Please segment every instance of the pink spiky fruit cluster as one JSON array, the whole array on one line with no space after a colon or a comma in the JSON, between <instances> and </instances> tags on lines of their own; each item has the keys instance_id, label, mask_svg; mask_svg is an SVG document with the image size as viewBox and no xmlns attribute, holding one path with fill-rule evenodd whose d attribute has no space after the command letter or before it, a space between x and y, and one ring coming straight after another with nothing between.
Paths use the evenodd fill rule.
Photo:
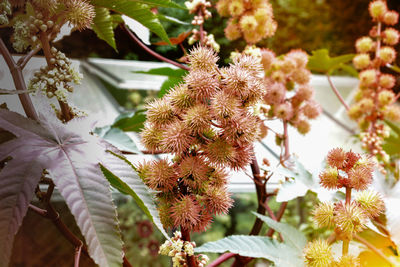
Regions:
<instances>
[{"instance_id":1,"label":"pink spiky fruit cluster","mask_svg":"<svg viewBox=\"0 0 400 267\"><path fill-rule=\"evenodd\" d=\"M142 163L138 168L139 174L147 185L152 189L158 192L158 197L160 216L165 227L180 227L192 231L202 231L207 228L214 214L226 213L233 203L227 190L227 174L224 168L230 168L236 170L244 168L253 159L252 144L259 136L260 120L249 110L265 93L262 79L260 75L261 66L254 57L246 56L238 57L230 67L219 69L216 63L219 58L210 48L199 47L192 50L189 56L190 64L190 70L182 83L172 89L161 99L156 100L148 105L146 126L142 132L142 141L146 148L152 151L161 151L174 154L175 158L171 161L165 159Z\"/></svg>"}]
</instances>

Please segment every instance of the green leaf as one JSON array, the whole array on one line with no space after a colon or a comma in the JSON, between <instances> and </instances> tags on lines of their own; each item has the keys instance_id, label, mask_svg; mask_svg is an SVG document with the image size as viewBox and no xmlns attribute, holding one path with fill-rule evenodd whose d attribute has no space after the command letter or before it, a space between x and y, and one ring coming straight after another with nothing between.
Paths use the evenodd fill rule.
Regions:
<instances>
[{"instance_id":1,"label":"green leaf","mask_svg":"<svg viewBox=\"0 0 400 267\"><path fill-rule=\"evenodd\" d=\"M278 192L276 200L279 202L285 202L293 199L299 197L303 196L310 190L314 191L318 186L318 182L315 181L313 175L308 171L305 168L296 158L294 161L294 167L291 169L281 167L276 171L280 174L285 176L289 179L284 182L282 186Z\"/></svg>"},{"instance_id":2,"label":"green leaf","mask_svg":"<svg viewBox=\"0 0 400 267\"><path fill-rule=\"evenodd\" d=\"M392 70L398 73L400 73L400 67L399 67L395 65L389 65L388 67Z\"/></svg>"},{"instance_id":3,"label":"green leaf","mask_svg":"<svg viewBox=\"0 0 400 267\"><path fill-rule=\"evenodd\" d=\"M236 235L234 236L230 236L217 241L206 243L199 247L195 248L195 252L200 253L208 252L213 253L223 253L228 251L245 257L264 258L273 262L275 266L282 267L299 267L304 265L301 255L298 251L284 243L280 243L268 237Z\"/></svg>"},{"instance_id":4,"label":"green leaf","mask_svg":"<svg viewBox=\"0 0 400 267\"><path fill-rule=\"evenodd\" d=\"M188 73L186 70L167 67L163 67L161 68L157 68L146 71L137 71L134 73L139 73L155 75L168 76L168 79L164 81L164 82L161 86L160 90L157 97L161 97L165 95L169 90L171 88L183 81L183 77Z\"/></svg>"},{"instance_id":5,"label":"green leaf","mask_svg":"<svg viewBox=\"0 0 400 267\"><path fill-rule=\"evenodd\" d=\"M167 239L169 239L168 235L165 231L160 220L153 196L148 187L143 182L137 173L135 167L124 157L111 152L110 153L110 157L106 164L102 165L101 168L104 174L112 186L121 192L121 193L130 195L136 202L139 206ZM111 168L114 171L110 171Z\"/></svg>"},{"instance_id":6,"label":"green leaf","mask_svg":"<svg viewBox=\"0 0 400 267\"><path fill-rule=\"evenodd\" d=\"M144 122L146 121L146 117L145 110L139 110L133 113L128 113L122 114L118 117L115 120L115 121L112 126L113 127L121 129L123 131L127 131L140 132L141 130L144 126Z\"/></svg>"},{"instance_id":7,"label":"green leaf","mask_svg":"<svg viewBox=\"0 0 400 267\"><path fill-rule=\"evenodd\" d=\"M107 8L99 7L95 7L95 12L96 14L94 19L93 20L92 28L96 34L99 38L105 41L112 47L116 50L116 45L114 36L113 25L113 19L110 14L109 10Z\"/></svg>"},{"instance_id":8,"label":"green leaf","mask_svg":"<svg viewBox=\"0 0 400 267\"><path fill-rule=\"evenodd\" d=\"M304 234L292 226L290 225L278 222L266 216L259 214L255 212L252 212L253 214L263 221L270 227L281 234L285 243L292 247L296 249L301 253L307 242L307 240Z\"/></svg>"},{"instance_id":9,"label":"green leaf","mask_svg":"<svg viewBox=\"0 0 400 267\"><path fill-rule=\"evenodd\" d=\"M151 6L155 6L171 8L175 8L182 9L186 10L187 8L180 5L170 0L134 0L132 1L137 2L145 4Z\"/></svg>"},{"instance_id":10,"label":"green leaf","mask_svg":"<svg viewBox=\"0 0 400 267\"><path fill-rule=\"evenodd\" d=\"M103 7L114 11L118 13L123 14L137 21L159 36L163 41L169 42L168 36L163 27L158 19L157 15L151 12L150 6L142 3L129 0L116 0L112 1L106 0L91 0L92 4L98 7Z\"/></svg>"},{"instance_id":11,"label":"green leaf","mask_svg":"<svg viewBox=\"0 0 400 267\"><path fill-rule=\"evenodd\" d=\"M385 122L399 137L400 135L400 127L398 126L394 123L388 120L385 120Z\"/></svg>"},{"instance_id":12,"label":"green leaf","mask_svg":"<svg viewBox=\"0 0 400 267\"><path fill-rule=\"evenodd\" d=\"M320 49L318 50L312 51L312 55L309 57L309 61L307 67L312 71L320 72L328 74L334 70L339 68L343 66L342 64L344 64L352 60L355 55L353 54L348 54L336 57L330 57L329 55L329 51L326 49Z\"/></svg>"},{"instance_id":13,"label":"green leaf","mask_svg":"<svg viewBox=\"0 0 400 267\"><path fill-rule=\"evenodd\" d=\"M120 150L135 153L140 153L140 151L136 145L128 135L123 131L121 129L108 126L101 128L97 128L93 131L96 133L105 140Z\"/></svg>"},{"instance_id":14,"label":"green leaf","mask_svg":"<svg viewBox=\"0 0 400 267\"><path fill-rule=\"evenodd\" d=\"M387 154L391 156L398 155L400 154L400 127L391 121L385 120L385 123L391 128L391 132L389 137L385 138L382 147Z\"/></svg>"}]
</instances>

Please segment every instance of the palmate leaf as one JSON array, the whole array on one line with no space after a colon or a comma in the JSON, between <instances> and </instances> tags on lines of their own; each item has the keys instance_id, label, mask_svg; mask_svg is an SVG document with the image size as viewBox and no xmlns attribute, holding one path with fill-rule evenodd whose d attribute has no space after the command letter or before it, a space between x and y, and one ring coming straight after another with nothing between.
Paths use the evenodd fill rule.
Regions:
<instances>
[{"instance_id":1,"label":"palmate leaf","mask_svg":"<svg viewBox=\"0 0 400 267\"><path fill-rule=\"evenodd\" d=\"M87 243L89 254L99 266L122 266L122 243L119 231L115 208L112 201L109 184L100 170L99 163L103 164L108 155L108 148L100 138L89 134L89 128L85 127L86 120L74 120L65 125L52 116L40 116L40 124L24 117L16 113L5 110L0 110L0 128L5 129L17 137L0 145L0 160L9 156L13 157L0 173L0 267L7 266L8 259L14 235L24 216L43 169L47 170L70 209Z\"/></svg>"},{"instance_id":2,"label":"palmate leaf","mask_svg":"<svg viewBox=\"0 0 400 267\"><path fill-rule=\"evenodd\" d=\"M273 262L274 262L274 266L281 267L300 267L304 265L299 253L292 247L284 243L280 243L268 237L235 235L236 236L230 236L213 242L209 242L199 247L195 248L195 252L200 253L208 252L213 253L223 253L228 251L245 257L264 258Z\"/></svg>"},{"instance_id":3,"label":"palmate leaf","mask_svg":"<svg viewBox=\"0 0 400 267\"><path fill-rule=\"evenodd\" d=\"M164 229L159 217L159 215L154 202L153 195L148 188L143 182L136 172L135 167L125 158L110 151L110 156L106 162L106 166L101 166L104 174L112 186L124 194L130 195L149 218L166 238L169 239L168 235Z\"/></svg>"},{"instance_id":4,"label":"palmate leaf","mask_svg":"<svg viewBox=\"0 0 400 267\"><path fill-rule=\"evenodd\" d=\"M95 7L95 12L96 14L94 19L93 20L92 28L99 38L105 41L112 47L116 50L116 44L114 36L113 25L113 17L111 17L110 12L107 8L99 7Z\"/></svg>"},{"instance_id":5,"label":"palmate leaf","mask_svg":"<svg viewBox=\"0 0 400 267\"><path fill-rule=\"evenodd\" d=\"M307 242L307 240L304 234L292 226L290 225L278 222L266 216L259 214L255 212L251 212L255 215L260 219L265 222L268 226L272 228L281 234L286 244L287 244L298 250L300 254Z\"/></svg>"},{"instance_id":6,"label":"palmate leaf","mask_svg":"<svg viewBox=\"0 0 400 267\"><path fill-rule=\"evenodd\" d=\"M141 153L140 151L134 142L125 132L118 128L115 128L110 126L106 126L101 128L97 128L93 131L105 140L120 150L137 154Z\"/></svg>"},{"instance_id":7,"label":"palmate leaf","mask_svg":"<svg viewBox=\"0 0 400 267\"><path fill-rule=\"evenodd\" d=\"M117 117L112 125L112 127L118 128L124 131L140 132L144 127L144 123L146 119L146 113L145 115L146 110L142 109L134 112L125 113L120 115Z\"/></svg>"},{"instance_id":8,"label":"palmate leaf","mask_svg":"<svg viewBox=\"0 0 400 267\"><path fill-rule=\"evenodd\" d=\"M91 2L94 6L106 8L127 16L133 18L151 31L158 35L163 41L169 42L168 36L160 22L157 16L150 10L151 6L144 4L140 2L129 0L116 0L112 1L106 0L91 0ZM169 2L167 1L159 1L162 2Z\"/></svg>"},{"instance_id":9,"label":"palmate leaf","mask_svg":"<svg viewBox=\"0 0 400 267\"><path fill-rule=\"evenodd\" d=\"M327 74L328 74L334 70L339 68L343 66L343 64L347 63L352 60L355 55L353 54L349 54L343 55L336 57L330 57L329 55L329 51L326 49L320 49L318 50L312 51L312 55L309 57L309 61L307 67L312 71L321 72Z\"/></svg>"}]
</instances>

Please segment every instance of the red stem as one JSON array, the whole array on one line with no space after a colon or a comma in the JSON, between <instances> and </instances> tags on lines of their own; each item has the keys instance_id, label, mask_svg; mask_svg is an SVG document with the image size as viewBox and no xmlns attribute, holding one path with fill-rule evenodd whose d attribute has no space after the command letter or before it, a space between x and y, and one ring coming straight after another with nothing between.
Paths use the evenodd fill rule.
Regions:
<instances>
[{"instance_id":1,"label":"red stem","mask_svg":"<svg viewBox=\"0 0 400 267\"><path fill-rule=\"evenodd\" d=\"M206 266L209 267L215 267L231 258L235 256L237 254L233 253L226 253L224 254L223 254L211 263L208 265Z\"/></svg>"},{"instance_id":2,"label":"red stem","mask_svg":"<svg viewBox=\"0 0 400 267\"><path fill-rule=\"evenodd\" d=\"M182 240L190 242L191 241L190 236L190 231L184 228L181 228L182 234ZM197 267L197 264L194 256L193 255L191 256L187 256L187 261L188 267Z\"/></svg>"},{"instance_id":3,"label":"red stem","mask_svg":"<svg viewBox=\"0 0 400 267\"><path fill-rule=\"evenodd\" d=\"M121 28L127 33L129 37L143 49L148 53L154 57L160 60L171 64L179 68L189 71L189 67L186 66L169 59L164 57L151 49L148 47L138 38L136 36L133 32L128 29L126 25L121 25Z\"/></svg>"},{"instance_id":4,"label":"red stem","mask_svg":"<svg viewBox=\"0 0 400 267\"><path fill-rule=\"evenodd\" d=\"M333 83L331 79L329 74L327 74L327 78L330 85L333 91L339 100L348 112L349 108L349 107L345 101L336 87Z\"/></svg>"},{"instance_id":5,"label":"red stem","mask_svg":"<svg viewBox=\"0 0 400 267\"><path fill-rule=\"evenodd\" d=\"M80 255L81 255L82 245L83 245L81 242L81 245L75 248L75 254L74 263L74 267L79 267Z\"/></svg>"}]
</instances>

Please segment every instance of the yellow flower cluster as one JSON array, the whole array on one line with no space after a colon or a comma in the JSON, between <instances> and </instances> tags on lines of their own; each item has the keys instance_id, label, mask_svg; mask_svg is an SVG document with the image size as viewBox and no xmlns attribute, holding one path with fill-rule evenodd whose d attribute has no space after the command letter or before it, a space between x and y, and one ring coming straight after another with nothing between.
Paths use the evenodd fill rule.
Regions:
<instances>
[{"instance_id":1,"label":"yellow flower cluster","mask_svg":"<svg viewBox=\"0 0 400 267\"><path fill-rule=\"evenodd\" d=\"M363 146L369 153L377 157L378 160L384 163L388 163L389 157L382 148L382 143L384 138L388 137L389 132L383 124L382 121L386 119L394 121L400 121L400 108L395 105L396 100L396 96L392 90L395 85L396 81L394 76L383 72L381 68L394 62L396 58L396 50L392 47L399 43L400 34L397 30L391 27L384 28L384 25L395 25L398 21L398 12L388 10L386 2L381 0L371 1L369 7L370 15L377 25L372 28L368 36L362 37L357 40L355 45L357 53L353 60L354 66L360 70L359 77L360 82L359 87L348 113L352 119L357 121L362 132L360 135Z\"/></svg>"},{"instance_id":2,"label":"yellow flower cluster","mask_svg":"<svg viewBox=\"0 0 400 267\"><path fill-rule=\"evenodd\" d=\"M268 0L257 0L253 1L249 0L219 0L216 7L219 14L222 16L230 17L227 27L225 29L225 36L230 40L234 40L243 36L247 43L254 44L264 38L273 36L277 28L277 24L274 19L272 7Z\"/></svg>"}]
</instances>

